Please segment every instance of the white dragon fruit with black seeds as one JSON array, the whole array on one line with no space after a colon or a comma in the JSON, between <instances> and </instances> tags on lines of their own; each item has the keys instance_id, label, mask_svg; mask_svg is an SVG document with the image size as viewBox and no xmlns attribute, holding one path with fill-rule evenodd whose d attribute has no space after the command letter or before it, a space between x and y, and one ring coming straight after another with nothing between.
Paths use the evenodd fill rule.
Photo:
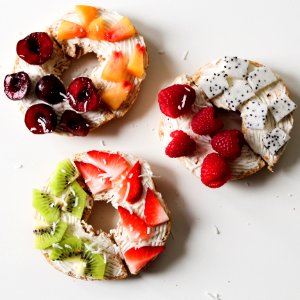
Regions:
<instances>
[{"instance_id":1,"label":"white dragon fruit with black seeds","mask_svg":"<svg viewBox=\"0 0 300 300\"><path fill-rule=\"evenodd\" d=\"M248 74L248 82L249 84L255 92L267 86L276 81L277 81L277 79L273 72L272 72L270 68L263 66L265 67L259 67L254 70Z\"/></svg>"},{"instance_id":2,"label":"white dragon fruit with black seeds","mask_svg":"<svg viewBox=\"0 0 300 300\"><path fill-rule=\"evenodd\" d=\"M267 105L263 103L256 100L250 100L243 108L241 115L245 124L246 127L250 129L264 129L266 122L267 115L268 111L268 109Z\"/></svg>"},{"instance_id":3,"label":"white dragon fruit with black seeds","mask_svg":"<svg viewBox=\"0 0 300 300\"><path fill-rule=\"evenodd\" d=\"M278 127L276 127L270 132L265 135L262 139L263 144L266 149L273 155L275 155L290 138L290 136L284 131Z\"/></svg>"},{"instance_id":4,"label":"white dragon fruit with black seeds","mask_svg":"<svg viewBox=\"0 0 300 300\"><path fill-rule=\"evenodd\" d=\"M275 99L275 100L269 107L269 109L272 114L274 118L277 123L281 120L286 116L296 109L297 105L286 95L285 94L281 96Z\"/></svg>"},{"instance_id":5,"label":"white dragon fruit with black seeds","mask_svg":"<svg viewBox=\"0 0 300 300\"><path fill-rule=\"evenodd\" d=\"M220 65L224 73L228 76L234 78L239 78L241 79L246 77L247 72L249 64L248 60L243 59L236 57L226 56L221 60Z\"/></svg>"},{"instance_id":6,"label":"white dragon fruit with black seeds","mask_svg":"<svg viewBox=\"0 0 300 300\"><path fill-rule=\"evenodd\" d=\"M199 84L200 87L204 92L209 99L213 98L221 93L228 88L228 83L223 74L217 73L215 73L209 76L203 76Z\"/></svg>"}]
</instances>

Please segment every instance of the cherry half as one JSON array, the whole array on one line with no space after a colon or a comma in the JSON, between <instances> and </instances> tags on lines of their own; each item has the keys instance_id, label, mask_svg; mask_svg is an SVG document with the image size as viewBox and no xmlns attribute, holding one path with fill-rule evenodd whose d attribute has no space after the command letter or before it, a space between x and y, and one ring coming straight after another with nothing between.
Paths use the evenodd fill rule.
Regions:
<instances>
[{"instance_id":1,"label":"cherry half","mask_svg":"<svg viewBox=\"0 0 300 300\"><path fill-rule=\"evenodd\" d=\"M4 83L4 91L7 97L12 100L20 100L24 98L30 92L31 86L31 82L30 78L27 73L23 72L20 72L11 74L5 76Z\"/></svg>"}]
</instances>

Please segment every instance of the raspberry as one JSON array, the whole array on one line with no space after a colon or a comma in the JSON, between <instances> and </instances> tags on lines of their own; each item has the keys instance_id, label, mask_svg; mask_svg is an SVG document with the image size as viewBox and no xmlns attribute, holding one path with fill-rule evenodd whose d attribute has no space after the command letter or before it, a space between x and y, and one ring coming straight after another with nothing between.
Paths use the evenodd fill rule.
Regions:
<instances>
[{"instance_id":1,"label":"raspberry","mask_svg":"<svg viewBox=\"0 0 300 300\"><path fill-rule=\"evenodd\" d=\"M180 130L175 130L177 131L173 131L170 135L173 139L172 140L168 145L165 150L166 155L173 158L176 157L187 156L192 155L196 148L196 142L187 134L184 131Z\"/></svg>"},{"instance_id":2,"label":"raspberry","mask_svg":"<svg viewBox=\"0 0 300 300\"><path fill-rule=\"evenodd\" d=\"M158 95L158 100L161 112L167 116L172 118L176 118L183 115L189 111L196 98L196 94L194 89L190 86L186 84L185 85L179 84L175 84L160 91Z\"/></svg>"},{"instance_id":3,"label":"raspberry","mask_svg":"<svg viewBox=\"0 0 300 300\"><path fill-rule=\"evenodd\" d=\"M215 153L210 153L204 158L203 163L201 169L201 179L202 183L211 188L216 188L220 187L226 183L230 178L231 176L231 172L228 164L227 163L219 154Z\"/></svg>"},{"instance_id":4,"label":"raspberry","mask_svg":"<svg viewBox=\"0 0 300 300\"><path fill-rule=\"evenodd\" d=\"M223 121L219 119L215 118L215 112L214 108L209 106L200 110L200 111L193 116L191 123L192 130L196 133L200 135L211 135L215 133L223 127Z\"/></svg>"},{"instance_id":5,"label":"raspberry","mask_svg":"<svg viewBox=\"0 0 300 300\"><path fill-rule=\"evenodd\" d=\"M221 157L233 160L240 156L241 154L241 149L244 143L244 141L243 134L238 130L226 130L216 134L212 139L211 142L212 148L217 152L218 152Z\"/></svg>"}]
</instances>

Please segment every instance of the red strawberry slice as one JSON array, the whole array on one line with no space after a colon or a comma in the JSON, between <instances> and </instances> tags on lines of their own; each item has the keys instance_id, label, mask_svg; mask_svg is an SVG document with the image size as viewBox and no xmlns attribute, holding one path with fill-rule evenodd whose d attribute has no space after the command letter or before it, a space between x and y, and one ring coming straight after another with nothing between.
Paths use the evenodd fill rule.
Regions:
<instances>
[{"instance_id":1,"label":"red strawberry slice","mask_svg":"<svg viewBox=\"0 0 300 300\"><path fill-rule=\"evenodd\" d=\"M145 223L149 226L155 226L165 222L169 220L169 218L165 211L160 202L153 191L149 188L148 189L146 195L145 202L145 206L144 213Z\"/></svg>"},{"instance_id":2,"label":"red strawberry slice","mask_svg":"<svg viewBox=\"0 0 300 300\"><path fill-rule=\"evenodd\" d=\"M130 166L130 164L123 157L118 154L93 150L86 153L96 166L108 173L112 178L112 179L116 179L117 178L127 170Z\"/></svg>"},{"instance_id":3,"label":"red strawberry slice","mask_svg":"<svg viewBox=\"0 0 300 300\"><path fill-rule=\"evenodd\" d=\"M147 231L147 226L144 221L139 216L134 213L131 213L126 209L120 206L119 205L118 209L123 225L126 229L131 239L134 240L142 239L143 240L148 239L149 235Z\"/></svg>"},{"instance_id":4,"label":"red strawberry slice","mask_svg":"<svg viewBox=\"0 0 300 300\"><path fill-rule=\"evenodd\" d=\"M129 269L132 274L136 274L147 264L160 254L165 248L164 246L144 246L146 247L136 248L131 248L124 253L125 260L127 265Z\"/></svg>"},{"instance_id":5,"label":"red strawberry slice","mask_svg":"<svg viewBox=\"0 0 300 300\"><path fill-rule=\"evenodd\" d=\"M91 164L79 161L75 161L75 164L78 170L82 176L87 186L91 192L91 193L95 194L107 189L112 187L110 186L112 186L109 175L104 171L97 167Z\"/></svg>"}]
</instances>

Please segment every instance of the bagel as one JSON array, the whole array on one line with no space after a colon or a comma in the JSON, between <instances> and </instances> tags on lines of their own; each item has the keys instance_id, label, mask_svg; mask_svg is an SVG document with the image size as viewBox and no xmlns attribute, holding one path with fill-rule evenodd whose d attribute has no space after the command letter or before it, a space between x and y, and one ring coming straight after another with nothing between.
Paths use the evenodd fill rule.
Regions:
<instances>
[{"instance_id":1,"label":"bagel","mask_svg":"<svg viewBox=\"0 0 300 300\"><path fill-rule=\"evenodd\" d=\"M17 43L17 56L13 69L13 74L6 75L5 84L5 92L10 99L18 101L21 112L25 115L33 105L42 104L38 108L40 114L44 113L44 119L38 118L37 112L32 113L31 118L36 122L25 121L27 127L33 133L46 133L54 131L61 134L66 133L70 135L83 135L113 119L122 117L131 108L137 97L140 89L140 85L146 75L145 71L148 65L148 58L147 49L143 38L138 32L127 17L123 17L116 12L91 6L77 5L74 11L67 13L47 28L46 32L34 32ZM98 62L97 66L90 67L76 74L77 86L71 82L68 89L62 81L62 77L73 61L89 53L93 53L97 56ZM22 72L28 74L29 84L19 78ZM24 89L27 84L27 92L20 98L15 92ZM52 119L47 117L45 106L52 112ZM89 78L84 80L78 80L82 77ZM19 86L22 81L24 86ZM45 90L45 84L49 91Z\"/></svg>"},{"instance_id":2,"label":"bagel","mask_svg":"<svg viewBox=\"0 0 300 300\"><path fill-rule=\"evenodd\" d=\"M34 221L35 247L40 250L50 264L56 269L72 277L87 280L123 279L130 275L136 275L165 249L165 244L170 233L171 224L168 209L160 193L156 190L153 180L153 174L148 163L129 155L113 152L92 150L88 152L74 155L71 159L67 159L59 163L50 179L42 189L33 189L33 206L35 210ZM94 201L106 201L118 210L120 217L115 228L107 232L100 229L96 230L87 222L93 207Z\"/></svg>"},{"instance_id":3,"label":"bagel","mask_svg":"<svg viewBox=\"0 0 300 300\"><path fill-rule=\"evenodd\" d=\"M211 187L218 187L224 184L228 179L235 180L244 178L257 172L266 166L271 172L286 147L293 125L293 112L297 105L289 97L289 92L284 81L267 67L259 63L234 57L224 57L203 66L193 76L183 75L176 78L172 85L179 85L183 91L184 84L193 89L193 100L189 100L188 92L179 92L180 96L185 98L184 103L176 99L167 88L161 91L158 97L160 108L163 113L161 119L159 129L159 136L164 147L179 147L179 143L175 144L175 139L171 136L174 131L182 130L192 141L190 146L190 153L186 150L187 155L175 155L195 176L201 176L202 182ZM235 114L234 118L238 117L243 138L243 145L240 145L240 154L233 159L228 159L219 151L218 154L228 167L227 174L218 186L207 184L204 178L214 167L207 161L204 168L202 163L210 153L218 152L213 144L219 143L219 147L229 147L229 143L234 139L233 134L228 138L226 146L221 144L228 133L220 132L218 137L214 138L222 128L221 124L217 131L212 130L207 134L198 134L192 129L194 117L207 107L212 107L223 115ZM211 156L211 162L215 161L217 173L219 168L217 165L216 156ZM178 111L168 113L172 104ZM225 124L226 130L233 124Z\"/></svg>"}]
</instances>

